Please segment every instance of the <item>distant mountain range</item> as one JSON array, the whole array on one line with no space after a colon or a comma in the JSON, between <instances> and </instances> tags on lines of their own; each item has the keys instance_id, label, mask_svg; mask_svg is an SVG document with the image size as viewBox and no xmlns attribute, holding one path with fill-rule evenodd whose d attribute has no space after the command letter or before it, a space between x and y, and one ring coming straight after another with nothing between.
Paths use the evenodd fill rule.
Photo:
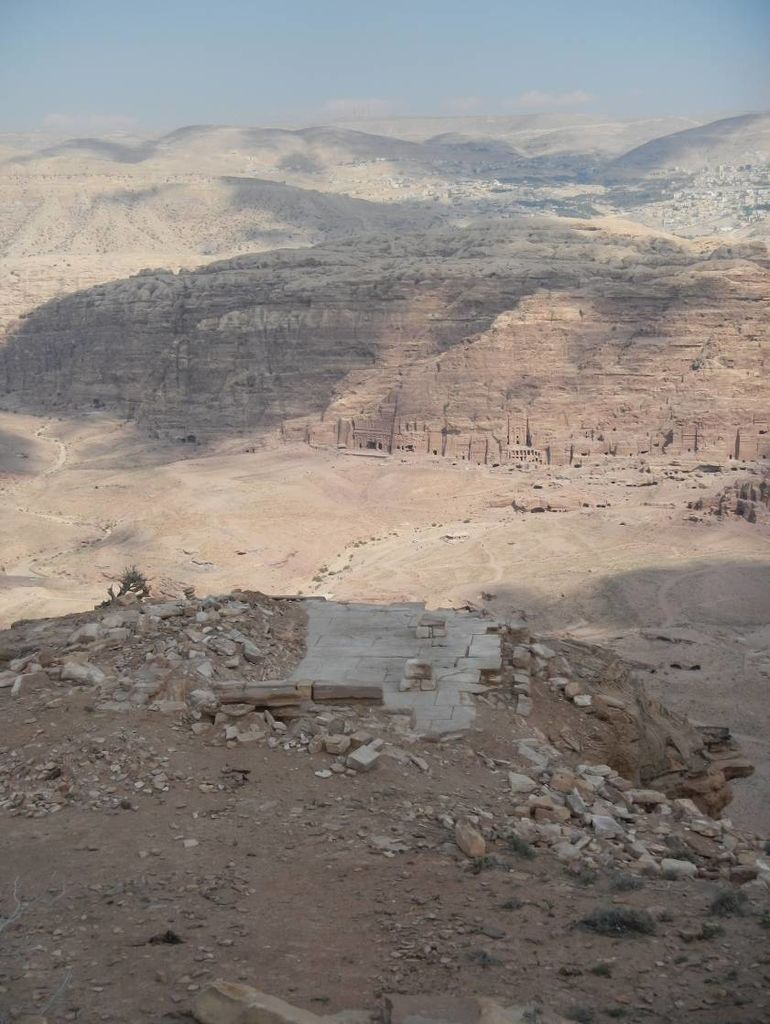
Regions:
<instances>
[{"instance_id":1,"label":"distant mountain range","mask_svg":"<svg viewBox=\"0 0 770 1024\"><path fill-rule=\"evenodd\" d=\"M737 165L770 163L770 112L729 118L680 131L648 141L615 160L606 171L609 178L631 179L674 172L677 168L690 173L708 167L723 165Z\"/></svg>"},{"instance_id":2,"label":"distant mountain range","mask_svg":"<svg viewBox=\"0 0 770 1024\"><path fill-rule=\"evenodd\" d=\"M770 114L753 114L698 125L684 118L604 119L585 115L543 114L496 117L417 118L342 123L294 129L193 124L153 139L125 135L54 140L36 135L0 135L0 329L47 298L149 267L190 267L209 259L286 247L303 247L352 235L426 228L437 223L468 224L480 216L507 218L529 211L581 217L630 210L632 218L683 233L729 232L739 223L746 237L765 237L767 220L739 220L743 201L736 190L712 217L710 199L692 214L662 209L647 216L646 203L672 201L659 184L669 177L720 164L761 163L770 161Z\"/></svg>"},{"instance_id":3,"label":"distant mountain range","mask_svg":"<svg viewBox=\"0 0 770 1024\"><path fill-rule=\"evenodd\" d=\"M5 140L6 158L19 165L36 166L51 161L74 164L84 160L128 165L149 163L169 168L183 165L201 170L215 162L219 174L227 172L231 163L253 158L265 166L285 166L284 170L313 173L349 159L384 160L422 164L442 159L465 160L467 151L488 152L522 158L577 154L615 156L661 135L695 126L697 122L681 118L659 118L624 120L545 114L504 117L412 118L320 126L297 129L235 127L219 125L186 126L158 138L109 137L68 139L41 146L39 137L14 136ZM300 159L300 166L292 168L292 160Z\"/></svg>"}]
</instances>

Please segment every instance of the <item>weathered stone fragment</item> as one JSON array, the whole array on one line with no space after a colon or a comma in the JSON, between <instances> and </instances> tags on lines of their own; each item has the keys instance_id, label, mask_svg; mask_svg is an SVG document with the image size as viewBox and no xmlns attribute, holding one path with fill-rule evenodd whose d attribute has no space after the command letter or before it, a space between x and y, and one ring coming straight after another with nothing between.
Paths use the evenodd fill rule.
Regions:
<instances>
[{"instance_id":1,"label":"weathered stone fragment","mask_svg":"<svg viewBox=\"0 0 770 1024\"><path fill-rule=\"evenodd\" d=\"M104 672L96 666L86 663L71 661L65 663L62 668L61 677L62 681L71 681L80 685L97 685L103 682L106 677Z\"/></svg>"},{"instance_id":2,"label":"weathered stone fragment","mask_svg":"<svg viewBox=\"0 0 770 1024\"><path fill-rule=\"evenodd\" d=\"M201 1024L321 1024L321 1018L310 1012L293 1007L281 1000L240 983L216 980L196 996L193 1006L193 1017Z\"/></svg>"},{"instance_id":3,"label":"weathered stone fragment","mask_svg":"<svg viewBox=\"0 0 770 1024\"><path fill-rule=\"evenodd\" d=\"M509 771L508 776L509 785L510 789L513 794L526 794L531 792L537 787L537 783L527 775Z\"/></svg>"},{"instance_id":4,"label":"weathered stone fragment","mask_svg":"<svg viewBox=\"0 0 770 1024\"><path fill-rule=\"evenodd\" d=\"M336 734L325 737L324 741L324 747L327 753L335 755L341 755L346 753L351 747L351 741L349 736L342 734Z\"/></svg>"},{"instance_id":5,"label":"weathered stone fragment","mask_svg":"<svg viewBox=\"0 0 770 1024\"><path fill-rule=\"evenodd\" d=\"M670 880L675 880L696 877L698 869L696 865L689 861L670 858L664 858L661 862L661 869L663 877Z\"/></svg>"},{"instance_id":6,"label":"weathered stone fragment","mask_svg":"<svg viewBox=\"0 0 770 1024\"><path fill-rule=\"evenodd\" d=\"M458 847L465 855L471 858L476 858L484 856L486 849L486 843L484 838L480 831L468 820L462 819L456 823L455 830L455 839Z\"/></svg>"},{"instance_id":7,"label":"weathered stone fragment","mask_svg":"<svg viewBox=\"0 0 770 1024\"><path fill-rule=\"evenodd\" d=\"M347 766L358 772L365 772L371 770L375 765L380 756L379 750L371 743L366 745L359 747L348 754L346 761Z\"/></svg>"}]
</instances>

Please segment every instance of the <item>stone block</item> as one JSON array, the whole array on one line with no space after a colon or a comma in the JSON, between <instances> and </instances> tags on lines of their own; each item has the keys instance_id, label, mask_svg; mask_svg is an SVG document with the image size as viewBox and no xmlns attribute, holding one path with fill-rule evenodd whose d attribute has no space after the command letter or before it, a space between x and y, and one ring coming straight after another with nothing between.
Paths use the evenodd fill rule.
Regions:
<instances>
[{"instance_id":1,"label":"stone block","mask_svg":"<svg viewBox=\"0 0 770 1024\"><path fill-rule=\"evenodd\" d=\"M381 703L383 696L383 685L378 683L357 682L353 681L341 682L315 681L312 686L312 698L317 701L330 700L363 700Z\"/></svg>"},{"instance_id":2,"label":"stone block","mask_svg":"<svg viewBox=\"0 0 770 1024\"><path fill-rule=\"evenodd\" d=\"M326 752L333 755L341 755L347 753L351 746L351 737L342 734L328 735L323 741Z\"/></svg>"},{"instance_id":3,"label":"stone block","mask_svg":"<svg viewBox=\"0 0 770 1024\"><path fill-rule=\"evenodd\" d=\"M348 754L346 761L346 765L358 772L365 772L372 769L381 755L372 742L366 745L359 747Z\"/></svg>"},{"instance_id":4,"label":"stone block","mask_svg":"<svg viewBox=\"0 0 770 1024\"><path fill-rule=\"evenodd\" d=\"M237 681L224 681L216 684L215 692L222 703L245 703L260 707L277 706L299 703L303 698L303 694L298 688L297 684L280 681L266 681L257 683Z\"/></svg>"},{"instance_id":5,"label":"stone block","mask_svg":"<svg viewBox=\"0 0 770 1024\"><path fill-rule=\"evenodd\" d=\"M498 636L494 635L485 634L483 635L474 635L471 641L469 651L469 656L474 657L482 657L495 656L499 657L500 653L500 640Z\"/></svg>"},{"instance_id":6,"label":"stone block","mask_svg":"<svg viewBox=\"0 0 770 1024\"><path fill-rule=\"evenodd\" d=\"M145 605L144 608L145 613L160 619L166 619L183 615L185 611L185 606L177 602L168 602L164 603Z\"/></svg>"},{"instance_id":7,"label":"stone block","mask_svg":"<svg viewBox=\"0 0 770 1024\"><path fill-rule=\"evenodd\" d=\"M530 645L530 649L533 655L546 661L556 656L556 652L542 643L537 642Z\"/></svg>"},{"instance_id":8,"label":"stone block","mask_svg":"<svg viewBox=\"0 0 770 1024\"><path fill-rule=\"evenodd\" d=\"M501 666L501 659L499 655L486 655L482 657L469 656L467 657L461 657L457 659L457 666L458 670L465 671L475 670L484 673L495 673L499 674Z\"/></svg>"},{"instance_id":9,"label":"stone block","mask_svg":"<svg viewBox=\"0 0 770 1024\"><path fill-rule=\"evenodd\" d=\"M527 717L532 713L533 707L532 701L530 697L520 692L517 699L516 710L517 714L523 717Z\"/></svg>"},{"instance_id":10,"label":"stone block","mask_svg":"<svg viewBox=\"0 0 770 1024\"><path fill-rule=\"evenodd\" d=\"M372 741L372 735L363 730L358 730L350 734L349 738L351 742L351 748L355 749L368 744Z\"/></svg>"}]
</instances>

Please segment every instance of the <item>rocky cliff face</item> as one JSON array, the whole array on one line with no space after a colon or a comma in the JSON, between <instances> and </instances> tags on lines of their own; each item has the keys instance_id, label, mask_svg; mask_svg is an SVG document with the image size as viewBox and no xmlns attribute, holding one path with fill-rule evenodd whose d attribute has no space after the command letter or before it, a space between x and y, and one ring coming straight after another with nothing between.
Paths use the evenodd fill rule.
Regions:
<instances>
[{"instance_id":1,"label":"rocky cliff face","mask_svg":"<svg viewBox=\"0 0 770 1024\"><path fill-rule=\"evenodd\" d=\"M510 416L529 415L540 432L539 443L604 431L637 439L673 428L683 434L696 422L714 443L731 441L737 427L765 417L770 285L766 251L760 246L704 251L689 244L590 224L527 220L407 234L397 239L374 236L319 246L311 250L244 257L177 274L153 273L85 291L39 308L24 321L0 354L0 386L24 405L51 411L109 407L159 433L207 438L277 426L295 420L330 424L340 417L377 414L382 405L397 406L400 416L498 431Z\"/></svg>"}]
</instances>

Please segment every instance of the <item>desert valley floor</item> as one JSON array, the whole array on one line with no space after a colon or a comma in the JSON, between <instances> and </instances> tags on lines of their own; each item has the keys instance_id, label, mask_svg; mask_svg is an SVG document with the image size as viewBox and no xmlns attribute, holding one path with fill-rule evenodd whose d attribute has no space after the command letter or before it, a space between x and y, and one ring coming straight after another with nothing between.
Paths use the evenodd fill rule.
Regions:
<instances>
[{"instance_id":1,"label":"desert valley floor","mask_svg":"<svg viewBox=\"0 0 770 1024\"><path fill-rule=\"evenodd\" d=\"M770 533L766 524L693 512L687 505L701 497L706 505L736 476L727 460L716 473L698 469L698 458L654 461L603 457L581 467L486 468L440 460L360 457L298 444L246 449L242 440L195 452L187 445L152 447L128 425L97 414L79 422L2 413L0 425L7 460L1 469L0 512L7 529L0 568L0 622L78 611L94 605L126 563L136 562L152 576L155 594L178 594L183 585L194 585L198 594L225 592L238 585L274 594L305 594L364 601L426 600L429 609L470 604L502 615L524 609L534 629L604 643L640 667L651 691L701 724L727 724L757 769L753 778L737 781L730 817L746 827L770 830L770 706L764 697L770 678ZM520 508L552 507L541 515L515 509Z\"/></svg>"}]
</instances>

